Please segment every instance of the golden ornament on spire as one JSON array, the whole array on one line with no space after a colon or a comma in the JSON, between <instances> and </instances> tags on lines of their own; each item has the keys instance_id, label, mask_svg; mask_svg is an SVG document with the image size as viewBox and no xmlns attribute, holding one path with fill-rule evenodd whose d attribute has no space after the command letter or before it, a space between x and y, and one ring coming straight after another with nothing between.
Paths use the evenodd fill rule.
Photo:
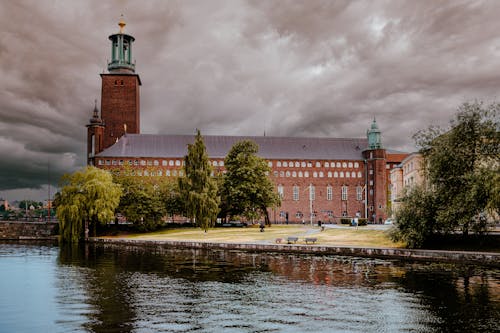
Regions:
<instances>
[{"instance_id":1,"label":"golden ornament on spire","mask_svg":"<svg viewBox=\"0 0 500 333\"><path fill-rule=\"evenodd\" d=\"M124 33L124 29L126 25L126 24L123 18L123 14L122 13L120 20L118 24L120 28L120 29L119 33L123 34Z\"/></svg>"}]
</instances>

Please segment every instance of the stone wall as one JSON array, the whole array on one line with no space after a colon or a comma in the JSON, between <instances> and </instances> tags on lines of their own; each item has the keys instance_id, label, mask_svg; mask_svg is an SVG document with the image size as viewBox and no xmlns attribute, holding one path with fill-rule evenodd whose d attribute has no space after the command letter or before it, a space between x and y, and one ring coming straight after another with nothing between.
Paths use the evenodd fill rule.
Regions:
<instances>
[{"instance_id":1,"label":"stone wall","mask_svg":"<svg viewBox=\"0 0 500 333\"><path fill-rule=\"evenodd\" d=\"M162 241L107 238L92 238L91 241L106 244L119 244L127 246L136 246L158 248L166 248L170 247L179 248L210 249L233 250L256 252L277 252L320 255L333 255L405 260L412 261L452 262L483 265L487 266L500 267L500 253L430 250L403 249L395 248L370 248L311 245L267 244L251 244L194 242L182 241Z\"/></svg>"},{"instance_id":2,"label":"stone wall","mask_svg":"<svg viewBox=\"0 0 500 333\"><path fill-rule=\"evenodd\" d=\"M58 232L58 223L50 222L51 223L41 222L29 222L7 221L0 221L0 239L5 240L21 240L32 239L36 240L41 239L52 239L57 238Z\"/></svg>"}]
</instances>

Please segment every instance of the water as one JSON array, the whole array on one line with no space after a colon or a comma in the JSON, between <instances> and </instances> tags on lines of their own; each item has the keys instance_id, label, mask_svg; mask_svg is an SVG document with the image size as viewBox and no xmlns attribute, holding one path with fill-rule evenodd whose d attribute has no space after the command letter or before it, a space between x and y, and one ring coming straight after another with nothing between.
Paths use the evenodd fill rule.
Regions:
<instances>
[{"instance_id":1,"label":"water","mask_svg":"<svg viewBox=\"0 0 500 333\"><path fill-rule=\"evenodd\" d=\"M256 254L232 251L170 250L145 250L141 248L117 246L88 246L80 248L60 248L56 246L9 243L0 243L0 332L483 332L499 332L500 306L500 270L475 266L464 266L448 264L429 264L328 256L319 257L281 254Z\"/></svg>"}]
</instances>

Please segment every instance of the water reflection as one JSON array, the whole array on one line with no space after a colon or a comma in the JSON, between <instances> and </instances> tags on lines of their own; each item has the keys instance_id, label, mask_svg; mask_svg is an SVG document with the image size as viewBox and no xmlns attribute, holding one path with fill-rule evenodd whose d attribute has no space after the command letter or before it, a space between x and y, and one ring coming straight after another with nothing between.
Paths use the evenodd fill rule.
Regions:
<instances>
[{"instance_id":1,"label":"water reflection","mask_svg":"<svg viewBox=\"0 0 500 333\"><path fill-rule=\"evenodd\" d=\"M229 251L209 251L178 249L145 249L137 247L110 246L61 247L0 243L0 332L274 332L496 332L500 315L500 270L447 264L422 264L328 256L320 257L280 254L260 254Z\"/></svg>"},{"instance_id":2,"label":"water reflection","mask_svg":"<svg viewBox=\"0 0 500 333\"><path fill-rule=\"evenodd\" d=\"M498 283L500 279L498 271L472 266L459 266L448 264L415 264L377 260L336 257L319 257L279 254L260 254L231 251L215 251L129 247L112 245L100 246L87 245L83 248L62 248L58 259L59 265L81 267L79 279L74 279L87 294L86 302L90 307L86 313L88 320L83 327L94 332L162 331L169 332L201 331L206 332L259 332L268 331L291 332L313 331L324 332L344 331L353 332L381 331L416 332L491 332L497 329L500 304Z\"/></svg>"}]
</instances>

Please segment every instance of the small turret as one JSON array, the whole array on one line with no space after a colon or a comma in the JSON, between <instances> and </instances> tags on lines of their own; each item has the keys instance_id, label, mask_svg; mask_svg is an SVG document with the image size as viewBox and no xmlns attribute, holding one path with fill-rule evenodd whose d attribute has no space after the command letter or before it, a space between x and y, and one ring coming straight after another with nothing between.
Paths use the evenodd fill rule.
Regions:
<instances>
[{"instance_id":1,"label":"small turret","mask_svg":"<svg viewBox=\"0 0 500 333\"><path fill-rule=\"evenodd\" d=\"M376 122L376 119L374 118L370 128L367 132L368 144L368 149L381 149L383 148L381 140L381 131L380 131Z\"/></svg>"},{"instance_id":2,"label":"small turret","mask_svg":"<svg viewBox=\"0 0 500 333\"><path fill-rule=\"evenodd\" d=\"M97 108L97 98L95 101L94 111L93 109L93 115L91 119L90 117L89 124L90 125L103 125L103 122L99 115L99 112Z\"/></svg>"},{"instance_id":3,"label":"small turret","mask_svg":"<svg viewBox=\"0 0 500 333\"><path fill-rule=\"evenodd\" d=\"M99 115L99 112L97 106L97 100L95 100L95 103L92 118L90 118L89 122L90 123L86 125L87 129L87 163L90 165L94 165L94 156L103 150L103 137L105 125L104 122Z\"/></svg>"}]
</instances>

